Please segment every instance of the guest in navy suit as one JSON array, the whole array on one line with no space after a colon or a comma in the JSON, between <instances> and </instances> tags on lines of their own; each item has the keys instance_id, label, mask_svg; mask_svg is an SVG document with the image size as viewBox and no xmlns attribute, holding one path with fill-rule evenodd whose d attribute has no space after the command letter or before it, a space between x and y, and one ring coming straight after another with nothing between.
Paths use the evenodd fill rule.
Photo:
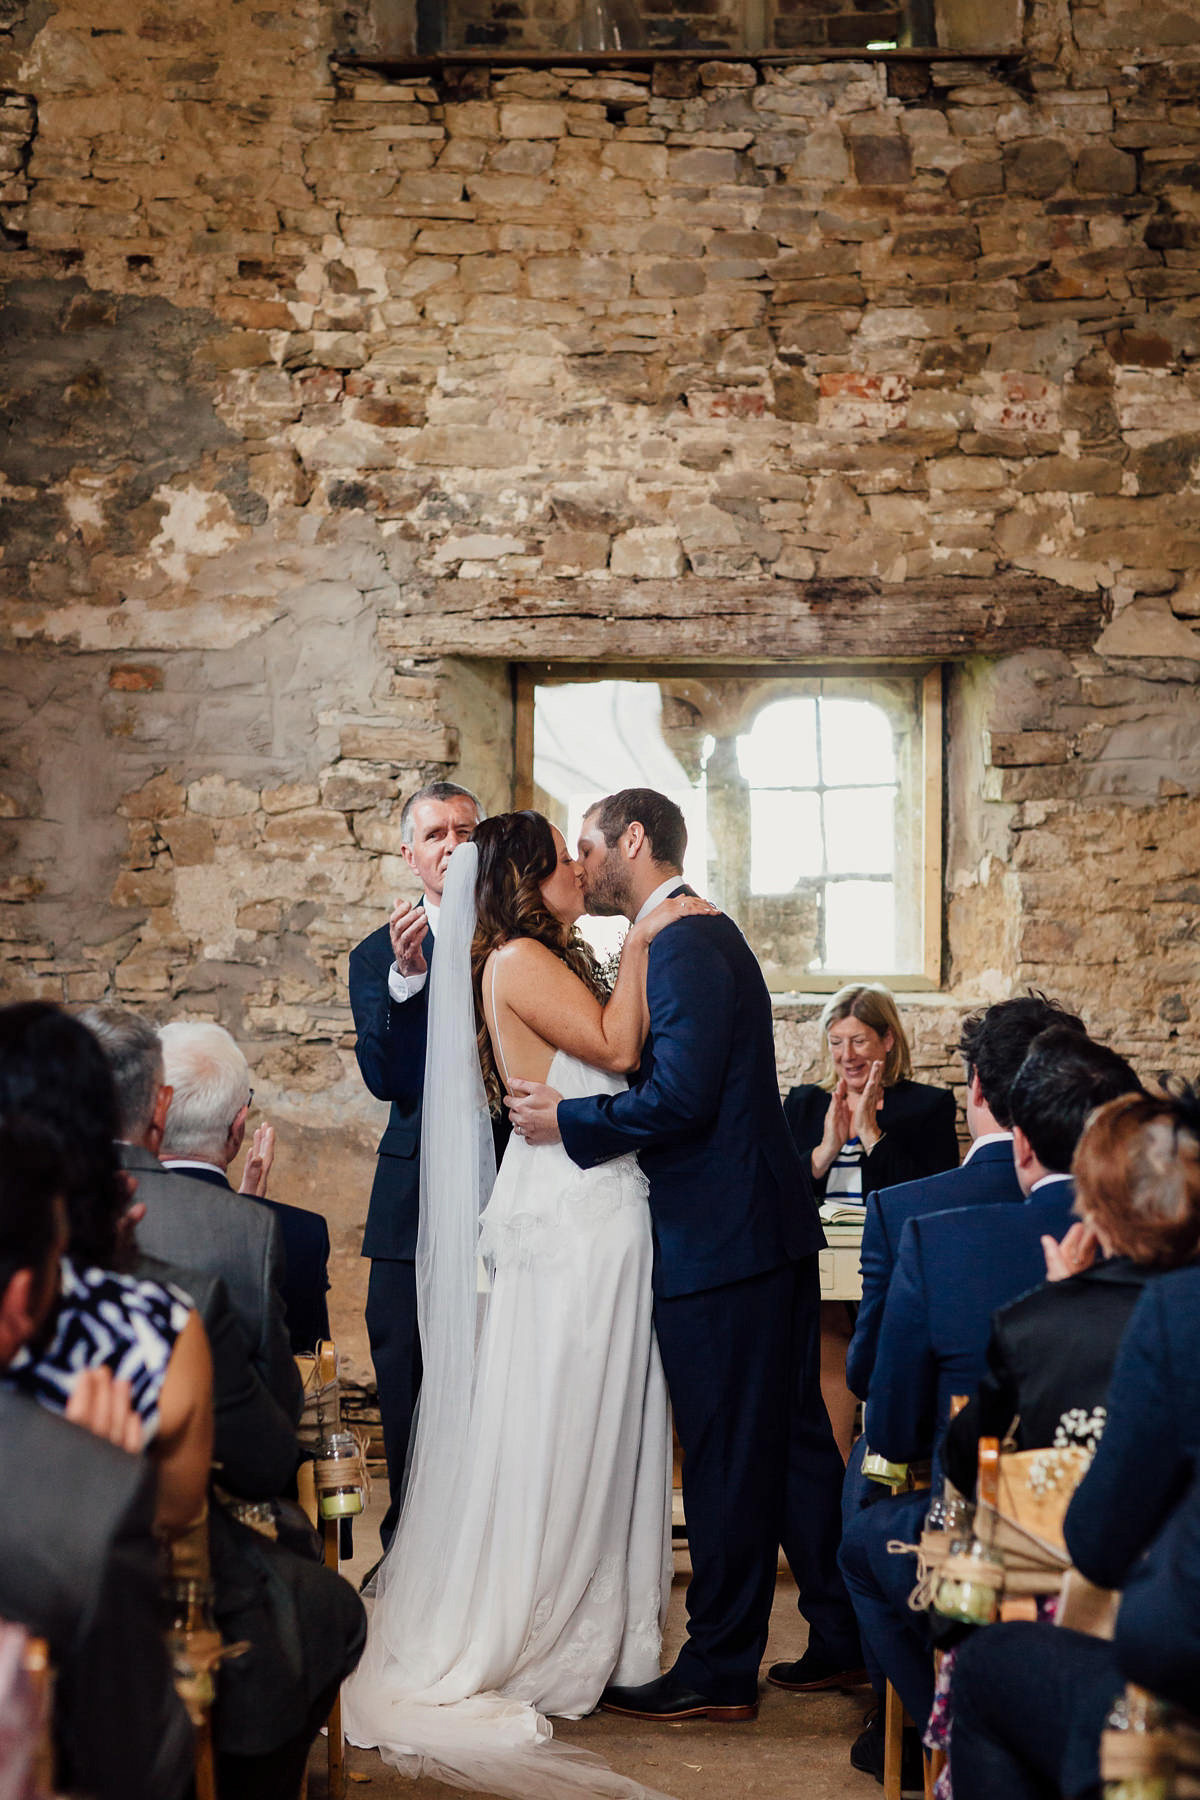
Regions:
<instances>
[{"instance_id":1,"label":"guest in navy suit","mask_svg":"<svg viewBox=\"0 0 1200 1800\"><path fill-rule=\"evenodd\" d=\"M1192 1089L1176 1099L1136 1099L1116 1121L1117 1147L1112 1177L1127 1171L1135 1204L1131 1224L1143 1259L1170 1263L1188 1257L1193 1265L1158 1277L1144 1289L1122 1341L1107 1398L1107 1422L1094 1461L1072 1500L1064 1527L1067 1547L1079 1571L1100 1586L1124 1589L1114 1644L1043 1625L993 1625L963 1645L956 1666L952 1774L959 1800L1001 1800L1092 1793L1098 1781L1097 1743L1105 1711L1127 1679L1194 1711L1200 1682L1200 1269L1194 1266L1200 1246L1200 1106Z\"/></svg>"},{"instance_id":2,"label":"guest in navy suit","mask_svg":"<svg viewBox=\"0 0 1200 1800\"><path fill-rule=\"evenodd\" d=\"M1035 1036L1057 1022L1084 1032L1083 1022L1041 996L1032 994L999 1003L965 1020L958 1046L967 1073L966 1118L972 1144L961 1166L867 1194L861 1256L863 1292L846 1366L848 1386L861 1399L867 1399L883 1311L903 1228L909 1218L953 1208L1022 1201L1023 1196L1014 1167L1009 1103L1012 1084Z\"/></svg>"},{"instance_id":3,"label":"guest in navy suit","mask_svg":"<svg viewBox=\"0 0 1200 1800\"><path fill-rule=\"evenodd\" d=\"M912 1464L932 1457L954 1394L972 1394L985 1372L991 1313L1043 1279L1045 1268L1042 1237L1064 1238L1072 1222L1073 1186L1066 1172L1090 1112L1110 1099L1141 1087L1126 1061L1068 1026L1055 1025L1035 1038L1010 1093L1015 1167L1026 1201L1020 1206L979 1206L910 1219L905 1226L885 1309L871 1385L869 1421L873 1448L892 1461ZM889 1538L913 1542L929 1502L927 1493L889 1498L858 1513L847 1525L840 1558L859 1620L873 1683L881 1695L885 1677L892 1681L912 1718L922 1726L933 1702L930 1647L920 1619L906 1606L915 1573L911 1558L888 1555ZM880 1748L874 1740L859 1751L859 1767ZM935 1456L932 1481L941 1481Z\"/></svg>"},{"instance_id":4,"label":"guest in navy suit","mask_svg":"<svg viewBox=\"0 0 1200 1800\"><path fill-rule=\"evenodd\" d=\"M349 994L357 1033L356 1056L364 1082L374 1097L390 1102L388 1122L381 1138L361 1254L371 1259L366 1320L376 1379L391 1497L379 1531L384 1549L388 1548L398 1515L407 1449L421 1376L421 1354L417 1327L415 1267L420 1185L420 1138L426 1043L427 983L446 868L452 851L468 840L484 813L475 795L451 782L435 782L410 795L401 812L401 853L421 883L422 893L416 904L398 900L389 920L352 949L349 961Z\"/></svg>"},{"instance_id":5,"label":"guest in navy suit","mask_svg":"<svg viewBox=\"0 0 1200 1800\"><path fill-rule=\"evenodd\" d=\"M564 1102L548 1087L514 1082L513 1125L536 1143L560 1140L581 1168L636 1150L647 1178L655 1251L655 1326L684 1457L684 1495L693 1575L688 1594L689 1636L672 1669L641 1689L608 1689L603 1706L646 1719L753 1718L781 1540L798 1579L801 1609L809 1620L811 1686L834 1685L860 1663L855 1625L836 1568L841 1464L819 1390L817 1255L824 1240L807 1178L788 1132L778 1097L770 1000L755 958L732 920L719 917L681 920L651 945L647 982L650 1028L637 1081L627 1092ZM636 917L679 890L686 831L679 808L651 790L633 789L611 797L585 815L580 842L588 911Z\"/></svg>"},{"instance_id":6,"label":"guest in navy suit","mask_svg":"<svg viewBox=\"0 0 1200 1800\"><path fill-rule=\"evenodd\" d=\"M164 1168L231 1193L226 1171L242 1148L252 1093L246 1059L228 1032L218 1024L178 1022L167 1024L161 1031L164 1081L171 1090L160 1155ZM266 1187L274 1155L274 1130L267 1124L257 1127L243 1170L241 1193L271 1211L279 1222L284 1254L281 1288L292 1351L311 1351L318 1339L329 1336L327 1305L329 1237L325 1218L314 1212L266 1198Z\"/></svg>"}]
</instances>

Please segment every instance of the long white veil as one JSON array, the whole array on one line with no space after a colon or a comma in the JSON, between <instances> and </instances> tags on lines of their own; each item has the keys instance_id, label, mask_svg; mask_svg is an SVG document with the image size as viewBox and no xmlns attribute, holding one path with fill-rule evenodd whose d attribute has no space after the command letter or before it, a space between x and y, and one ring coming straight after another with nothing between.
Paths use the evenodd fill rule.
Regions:
<instances>
[{"instance_id":1,"label":"long white veil","mask_svg":"<svg viewBox=\"0 0 1200 1800\"><path fill-rule=\"evenodd\" d=\"M460 1496L471 1456L478 1308L476 1271L480 1213L490 1194L496 1171L490 1121L478 1055L470 954L475 922L476 845L467 843L454 852L447 873L430 976L416 1276L423 1377L403 1504L393 1543L377 1577L375 1601L363 1660L343 1689L345 1730L352 1744L377 1748L386 1762L415 1777L426 1773L461 1788L516 1800L564 1800L571 1796L603 1796L607 1800L669 1800L612 1770L599 1757L554 1740L550 1724L529 1704L494 1691L469 1692L449 1681L437 1626L453 1576L461 1526ZM463 1664L461 1640L454 1661Z\"/></svg>"}]
</instances>

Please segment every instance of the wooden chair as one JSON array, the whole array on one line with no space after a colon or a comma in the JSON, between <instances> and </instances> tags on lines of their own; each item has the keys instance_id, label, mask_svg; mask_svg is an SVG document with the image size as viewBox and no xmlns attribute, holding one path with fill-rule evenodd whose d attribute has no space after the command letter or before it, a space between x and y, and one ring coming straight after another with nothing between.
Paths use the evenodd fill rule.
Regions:
<instances>
[{"instance_id":1,"label":"wooden chair","mask_svg":"<svg viewBox=\"0 0 1200 1800\"><path fill-rule=\"evenodd\" d=\"M913 1722L905 1710L897 1692L889 1680L885 1690L884 1736L885 1750L883 1791L885 1800L902 1800L902 1752L904 1727ZM923 1787L925 1800L932 1800L934 1782L944 1759L938 1751L932 1756L923 1750ZM941 1759L935 1768L933 1757Z\"/></svg>"},{"instance_id":2,"label":"wooden chair","mask_svg":"<svg viewBox=\"0 0 1200 1800\"><path fill-rule=\"evenodd\" d=\"M176 1689L185 1703L195 1730L195 1800L217 1800L214 1750L211 1720L214 1670L224 1654L237 1652L237 1646L224 1646L204 1600L201 1609L206 1616L188 1616L175 1624L168 1634L175 1670ZM195 1584L197 1596L211 1595L211 1568L207 1514L202 1521L171 1544L169 1553L172 1584Z\"/></svg>"},{"instance_id":3,"label":"wooden chair","mask_svg":"<svg viewBox=\"0 0 1200 1800\"><path fill-rule=\"evenodd\" d=\"M306 1404L301 1433L302 1441L306 1441L305 1427L314 1428L317 1441L338 1429L340 1422L340 1392L338 1384L336 1347L331 1341L321 1341L314 1357L296 1357L305 1388ZM336 1572L340 1569L340 1522L337 1518L324 1519L320 1515L313 1463L307 1459L301 1463L297 1479L299 1501L310 1521L322 1538L325 1565ZM347 1782L340 1693L335 1699L327 1723L328 1751L328 1789L330 1800L344 1800Z\"/></svg>"}]
</instances>

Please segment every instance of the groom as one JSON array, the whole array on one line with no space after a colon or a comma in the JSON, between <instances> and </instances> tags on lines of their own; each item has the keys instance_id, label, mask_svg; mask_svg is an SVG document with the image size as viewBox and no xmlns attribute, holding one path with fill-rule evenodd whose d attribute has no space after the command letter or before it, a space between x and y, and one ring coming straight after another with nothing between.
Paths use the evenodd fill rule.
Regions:
<instances>
[{"instance_id":1,"label":"groom","mask_svg":"<svg viewBox=\"0 0 1200 1800\"><path fill-rule=\"evenodd\" d=\"M584 1169L634 1150L647 1177L654 1242L654 1320L683 1458L684 1497L693 1574L688 1593L689 1635L673 1667L643 1687L607 1689L601 1704L608 1710L643 1719L751 1720L757 1714L757 1678L774 1594L778 1545L784 1543L800 1588L800 1607L810 1624L809 1647L787 1684L804 1692L862 1673L857 1628L836 1564L842 1467L819 1390L819 1252L825 1244L810 1187L784 1119L778 1094L770 1001L756 959L732 919L684 918L659 934L650 948L647 982L650 1027L636 1084L624 1093L565 1101L550 1087L514 1080L513 1127L535 1145L560 1139L571 1159ZM677 805L650 789L628 789L609 797L585 814L579 846L588 912L638 918L680 890L687 827Z\"/></svg>"}]
</instances>

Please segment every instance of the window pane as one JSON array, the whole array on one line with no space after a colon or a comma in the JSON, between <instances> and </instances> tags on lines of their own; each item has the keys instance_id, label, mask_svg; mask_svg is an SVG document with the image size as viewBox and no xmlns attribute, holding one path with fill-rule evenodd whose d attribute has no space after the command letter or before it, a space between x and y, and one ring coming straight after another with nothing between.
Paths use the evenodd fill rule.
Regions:
<instances>
[{"instance_id":1,"label":"window pane","mask_svg":"<svg viewBox=\"0 0 1200 1800\"><path fill-rule=\"evenodd\" d=\"M811 792L768 792L750 792L751 848L750 886L755 894L780 894L792 892L801 877L822 874L819 804L818 794Z\"/></svg>"},{"instance_id":2,"label":"window pane","mask_svg":"<svg viewBox=\"0 0 1200 1800\"><path fill-rule=\"evenodd\" d=\"M830 873L894 873L894 790L890 788L868 789L849 789L826 793L823 798L827 852L827 866Z\"/></svg>"},{"instance_id":3,"label":"window pane","mask_svg":"<svg viewBox=\"0 0 1200 1800\"><path fill-rule=\"evenodd\" d=\"M754 788L781 788L815 786L818 778L816 747L816 702L811 698L793 697L767 705L757 714L750 731L737 738L738 771Z\"/></svg>"},{"instance_id":4,"label":"window pane","mask_svg":"<svg viewBox=\"0 0 1200 1800\"><path fill-rule=\"evenodd\" d=\"M843 971L849 976L861 973L890 971L895 965L894 891L891 883L879 882L831 881L826 885L825 968Z\"/></svg>"},{"instance_id":5,"label":"window pane","mask_svg":"<svg viewBox=\"0 0 1200 1800\"><path fill-rule=\"evenodd\" d=\"M884 710L871 702L823 697L819 701L824 783L828 786L863 783L887 783L895 780L895 750L891 724Z\"/></svg>"}]
</instances>

